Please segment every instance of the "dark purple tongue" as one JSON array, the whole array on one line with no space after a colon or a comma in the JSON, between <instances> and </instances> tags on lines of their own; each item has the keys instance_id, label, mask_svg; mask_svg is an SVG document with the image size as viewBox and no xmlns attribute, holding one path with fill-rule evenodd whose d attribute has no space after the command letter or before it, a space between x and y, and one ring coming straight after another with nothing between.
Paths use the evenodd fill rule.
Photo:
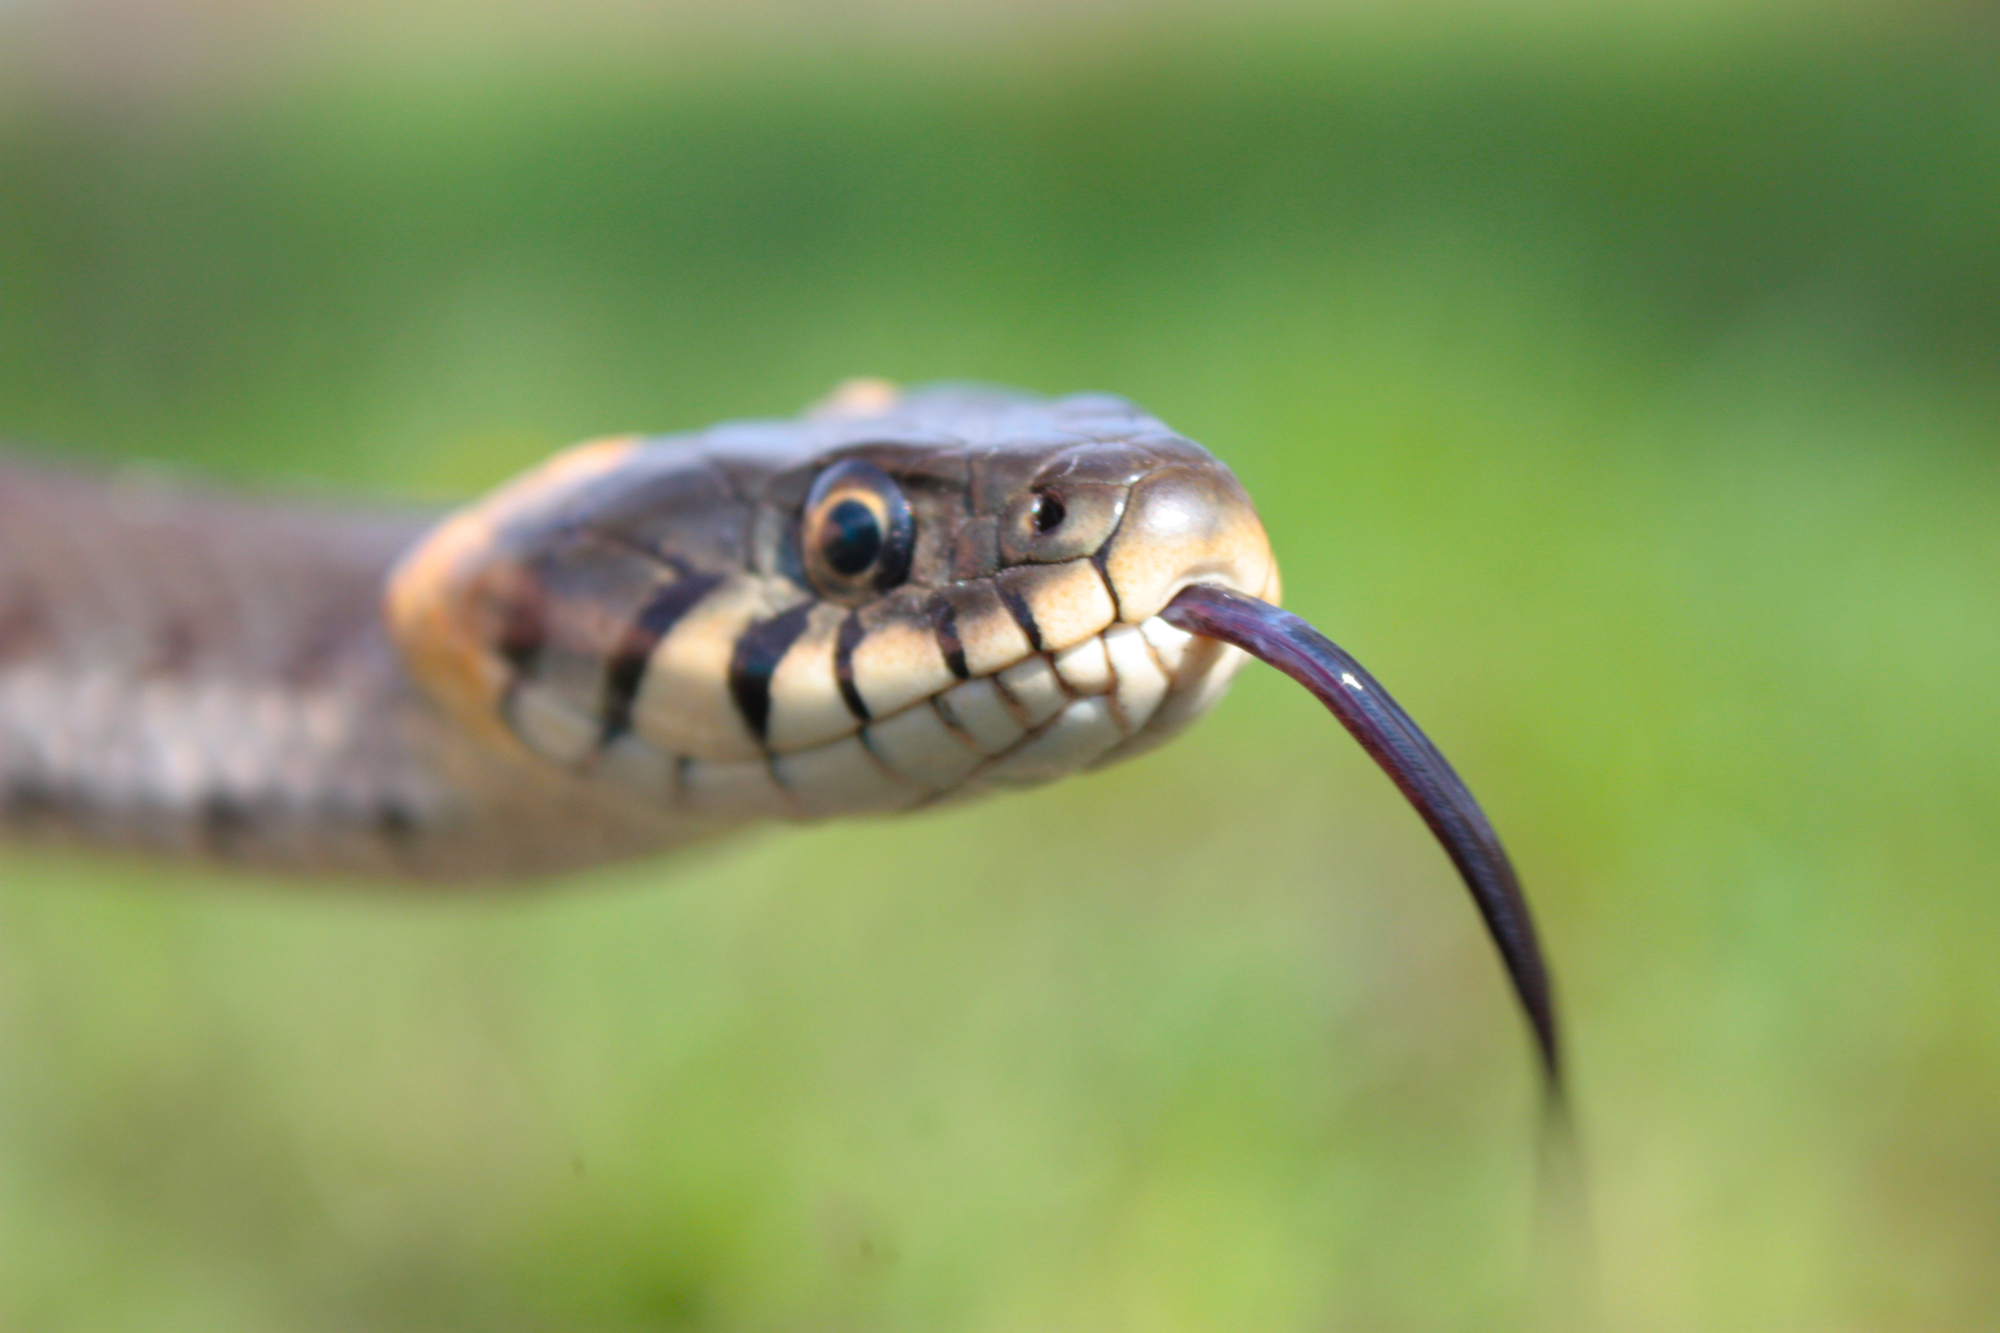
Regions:
<instances>
[{"instance_id":1,"label":"dark purple tongue","mask_svg":"<svg viewBox=\"0 0 2000 1333\"><path fill-rule=\"evenodd\" d=\"M1550 1093L1560 1096L1561 1064L1551 985L1528 908L1512 865L1484 813L1454 770L1405 712L1359 663L1302 619L1271 604L1215 586L1196 584L1183 589L1161 613L1162 618L1184 631L1232 644L1297 680L1326 705L1403 792L1443 846L1473 896L1501 956L1534 1034Z\"/></svg>"}]
</instances>

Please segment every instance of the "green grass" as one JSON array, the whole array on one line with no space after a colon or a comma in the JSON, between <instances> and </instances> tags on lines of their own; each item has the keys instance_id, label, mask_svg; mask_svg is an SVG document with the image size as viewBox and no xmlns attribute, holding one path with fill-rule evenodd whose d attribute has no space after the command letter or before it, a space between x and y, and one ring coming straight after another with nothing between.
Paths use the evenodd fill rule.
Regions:
<instances>
[{"instance_id":1,"label":"green grass","mask_svg":"<svg viewBox=\"0 0 2000 1333\"><path fill-rule=\"evenodd\" d=\"M1370 664L1450 753L1507 836L1543 920L1572 1026L1606 1328L1969 1328L2000 1309L2000 896L1996 353L2000 353L2000 83L1985 39L1954 33L1815 42L1792 31L1642 51L1636 42L1108 42L1045 64L1032 49L722 64L699 77L639 78L637 61L424 80L399 63L153 107L23 95L0 117L0 432L54 447L159 457L242 481L433 497L470 494L574 437L788 412L850 373L1127 393L1229 459L1261 504L1295 607ZM947 814L771 833L525 900L414 902L24 851L0 861L0 1326L41 1329L1376 1329L1538 1327L1530 1057L1473 914L1418 822L1329 719L1275 674L1255 670L1193 735L1125 768Z\"/></svg>"}]
</instances>

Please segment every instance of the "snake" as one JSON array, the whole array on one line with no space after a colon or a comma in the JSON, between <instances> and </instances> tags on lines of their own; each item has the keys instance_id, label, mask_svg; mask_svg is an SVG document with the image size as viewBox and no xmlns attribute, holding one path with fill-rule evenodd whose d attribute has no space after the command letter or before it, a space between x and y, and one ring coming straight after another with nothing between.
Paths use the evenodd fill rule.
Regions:
<instances>
[{"instance_id":1,"label":"snake","mask_svg":"<svg viewBox=\"0 0 2000 1333\"><path fill-rule=\"evenodd\" d=\"M895 815L1052 780L1151 750L1207 712L1253 655L1298 680L1336 715L1404 792L1459 870L1500 953L1552 1087L1560 1066L1552 986L1517 874L1479 805L1428 738L1357 661L1284 610L1273 548L1246 490L1221 460L1122 398L1093 393L1051 399L972 385L900 389L863 379L794 418L730 422L692 433L607 438L572 447L471 504L447 513L235 495L154 472L88 473L0 455L0 825L10 834L229 862L279 872L441 887L528 883L682 847L758 821Z\"/></svg>"}]
</instances>

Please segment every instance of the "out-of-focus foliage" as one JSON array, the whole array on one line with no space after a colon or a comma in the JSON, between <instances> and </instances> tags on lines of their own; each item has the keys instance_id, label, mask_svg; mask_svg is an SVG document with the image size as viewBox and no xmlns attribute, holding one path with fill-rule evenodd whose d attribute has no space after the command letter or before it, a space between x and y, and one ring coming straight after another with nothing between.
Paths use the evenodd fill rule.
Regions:
<instances>
[{"instance_id":1,"label":"out-of-focus foliage","mask_svg":"<svg viewBox=\"0 0 2000 1333\"><path fill-rule=\"evenodd\" d=\"M1969 1327L2000 1312L2000 766L2000 393L2000 66L1990 34L1945 13L1908 28L1850 9L1798 6L1759 25L1696 6L1634 29L1544 15L1514 31L1445 6L1324 22L1270 8L1243 26L1134 9L954 42L972 11L874 9L856 32L809 8L653 32L540 19L514 37L350 18L343 43L203 78L158 9L64 11L15 1L0 113L0 433L49 446L161 459L246 482L432 497L466 495L578 436L785 413L851 373L1122 391L1220 452L1259 498L1297 608L1371 664L1451 754L1508 837L1544 921L1572 1023L1604 1326L1639 1330ZM1526 1046L1472 912L1415 817L1303 693L1255 668L1194 735L1142 762L1019 797L902 821L775 832L536 897L421 902L18 850L0 861L0 1327L30 1329L1231 1329L1540 1327L1533 1218L1535 1109Z\"/></svg>"}]
</instances>

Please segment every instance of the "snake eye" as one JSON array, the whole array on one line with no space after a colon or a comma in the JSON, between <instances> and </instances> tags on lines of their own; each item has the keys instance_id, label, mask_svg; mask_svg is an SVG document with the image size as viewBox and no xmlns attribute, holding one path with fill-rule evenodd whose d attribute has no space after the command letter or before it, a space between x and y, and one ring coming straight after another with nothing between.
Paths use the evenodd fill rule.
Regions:
<instances>
[{"instance_id":1,"label":"snake eye","mask_svg":"<svg viewBox=\"0 0 2000 1333\"><path fill-rule=\"evenodd\" d=\"M1030 510L1036 532L1047 535L1062 523L1067 513L1066 507L1060 495L1052 491L1044 491L1036 494Z\"/></svg>"},{"instance_id":2,"label":"snake eye","mask_svg":"<svg viewBox=\"0 0 2000 1333\"><path fill-rule=\"evenodd\" d=\"M914 521L907 501L897 484L882 469L862 459L848 459L830 466L818 476L806 499L800 545L808 578L822 594L839 602L859 602L872 593L894 588L907 578L914 541Z\"/></svg>"}]
</instances>

